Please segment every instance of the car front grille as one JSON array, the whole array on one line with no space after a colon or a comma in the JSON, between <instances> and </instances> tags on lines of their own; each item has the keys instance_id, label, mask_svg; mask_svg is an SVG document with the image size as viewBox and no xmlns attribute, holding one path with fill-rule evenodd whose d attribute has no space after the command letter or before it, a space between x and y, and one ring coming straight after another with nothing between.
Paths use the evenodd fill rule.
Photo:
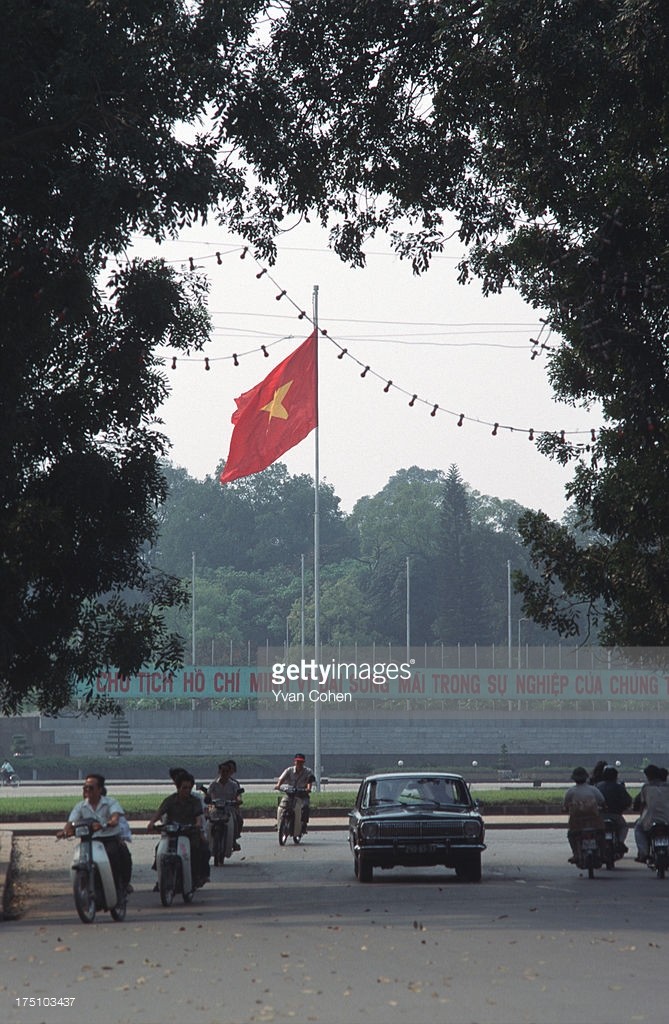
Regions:
<instances>
[{"instance_id":1,"label":"car front grille","mask_svg":"<svg viewBox=\"0 0 669 1024\"><path fill-rule=\"evenodd\" d=\"M379 823L379 838L386 841L395 839L417 841L428 839L450 839L463 836L463 823L459 821L448 822L442 821L418 821L385 821Z\"/></svg>"}]
</instances>

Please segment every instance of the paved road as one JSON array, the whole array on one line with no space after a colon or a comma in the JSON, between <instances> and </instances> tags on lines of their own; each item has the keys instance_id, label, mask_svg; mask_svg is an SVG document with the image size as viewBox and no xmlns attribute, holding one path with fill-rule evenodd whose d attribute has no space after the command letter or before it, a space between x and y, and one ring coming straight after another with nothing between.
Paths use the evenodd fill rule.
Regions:
<instances>
[{"instance_id":1,"label":"paved road","mask_svg":"<svg viewBox=\"0 0 669 1024\"><path fill-rule=\"evenodd\" d=\"M46 839L18 838L24 914L4 924L0 968L0 1019L11 1024L254 1024L258 1022L402 1024L626 1024L667 1019L663 982L666 970L669 885L629 860L590 881L565 862L568 854L563 831L490 832L481 885L465 885L444 869L379 871L372 886L356 883L344 832L315 832L300 846L279 847L273 834L245 834L242 853L221 869L211 869L214 879L191 904L162 908L152 887L155 876L150 867L154 840L140 835L133 843L136 888L125 923L115 925L105 913L92 927L79 924L70 896L67 865L74 845ZM70 1008L23 1005L22 1001L46 997L75 998Z\"/></svg>"}]
</instances>

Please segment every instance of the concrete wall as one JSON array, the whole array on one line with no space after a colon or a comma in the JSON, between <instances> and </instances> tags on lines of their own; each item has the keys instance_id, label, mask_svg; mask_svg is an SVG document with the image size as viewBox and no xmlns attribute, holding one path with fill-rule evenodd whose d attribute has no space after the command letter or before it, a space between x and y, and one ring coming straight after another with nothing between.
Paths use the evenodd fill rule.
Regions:
<instances>
[{"instance_id":1,"label":"concrete wall","mask_svg":"<svg viewBox=\"0 0 669 1024\"><path fill-rule=\"evenodd\" d=\"M24 736L27 742L28 752L38 756L67 756L69 749L66 741L64 746L59 746L55 740L54 732L50 725L56 720L42 719L38 716L29 716L17 717L13 716L6 718L0 718L0 761L7 758L11 761L14 755L14 737L20 735Z\"/></svg>"},{"instance_id":2,"label":"concrete wall","mask_svg":"<svg viewBox=\"0 0 669 1024\"><path fill-rule=\"evenodd\" d=\"M669 715L572 712L548 717L536 712L432 714L379 712L375 717L347 718L340 710L331 710L321 714L321 759L325 773L364 771L393 764L401 758L409 762L425 758L434 764L469 764L474 758L481 764L497 765L503 745L513 766L541 765L545 759L562 764L592 763L601 757L621 760L625 765L638 764L644 756L666 764L669 748ZM189 756L210 754L214 766L222 756L235 756L237 760L254 759L259 775L264 764L271 775L290 760L296 750L301 749L312 759L315 733L311 714L271 714L248 710L222 711L192 710L127 711L126 715L133 755L163 753L183 760ZM44 720L62 750L65 743L71 756L95 756L104 751L112 718L61 718Z\"/></svg>"}]
</instances>

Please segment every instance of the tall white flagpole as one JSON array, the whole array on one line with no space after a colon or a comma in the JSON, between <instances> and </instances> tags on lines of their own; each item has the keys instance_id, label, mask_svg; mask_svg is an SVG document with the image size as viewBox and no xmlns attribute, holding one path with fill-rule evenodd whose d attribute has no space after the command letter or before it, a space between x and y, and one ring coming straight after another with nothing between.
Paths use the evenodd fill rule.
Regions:
<instances>
[{"instance_id":1,"label":"tall white flagpole","mask_svg":"<svg viewBox=\"0 0 669 1024\"><path fill-rule=\"evenodd\" d=\"M315 466L314 475L315 479L314 496L314 656L316 663L320 664L320 596L319 573L320 568L319 535L319 430L318 415L319 411L318 374L318 299L319 285L313 285L313 322L316 333L315 358L315 377L317 422L315 432ZM319 701L314 701L314 770L316 777L316 790L321 791L321 731L320 708Z\"/></svg>"}]
</instances>

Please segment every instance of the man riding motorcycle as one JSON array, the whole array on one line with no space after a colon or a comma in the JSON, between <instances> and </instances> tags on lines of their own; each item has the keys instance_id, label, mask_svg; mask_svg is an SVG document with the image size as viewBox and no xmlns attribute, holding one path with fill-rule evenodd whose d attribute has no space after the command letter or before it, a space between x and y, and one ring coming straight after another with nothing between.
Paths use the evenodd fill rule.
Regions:
<instances>
[{"instance_id":1,"label":"man riding motorcycle","mask_svg":"<svg viewBox=\"0 0 669 1024\"><path fill-rule=\"evenodd\" d=\"M63 829L57 834L57 838L71 837L75 832L76 823L93 820L92 828L96 839L104 843L117 890L120 882L128 892L133 892L130 882L132 870L132 858L123 836L122 819L124 815L123 807L116 800L107 796L104 776L97 773L88 773L83 784L83 799L73 808Z\"/></svg>"},{"instance_id":2,"label":"man riding motorcycle","mask_svg":"<svg viewBox=\"0 0 669 1024\"><path fill-rule=\"evenodd\" d=\"M310 794L315 777L312 769L306 767L306 759L304 754L298 752L294 758L294 763L281 774L274 788L280 791L282 786L286 785L303 790ZM302 832L306 834L309 817L309 803L307 798L302 801ZM282 814L289 801L285 793L278 807L277 818L277 829L279 826Z\"/></svg>"},{"instance_id":3,"label":"man riding motorcycle","mask_svg":"<svg viewBox=\"0 0 669 1024\"><path fill-rule=\"evenodd\" d=\"M233 778L233 773L236 768L235 761L227 760L218 764L218 776L206 789L205 803L209 806L217 801L226 801L232 805L231 810L233 822L234 834L233 852L240 851L241 847L237 841L241 833L241 827L242 821L239 806L241 799L242 788L237 780ZM210 820L209 825L209 847L213 850L212 831L212 825Z\"/></svg>"},{"instance_id":4,"label":"man riding motorcycle","mask_svg":"<svg viewBox=\"0 0 669 1024\"><path fill-rule=\"evenodd\" d=\"M669 787L666 770L650 763L644 770L647 781L642 787L634 802L635 809L641 812L640 816L634 827L635 840L637 845L637 862L646 863L649 853L649 839L648 834L654 821L669 823Z\"/></svg>"},{"instance_id":5,"label":"man riding motorcycle","mask_svg":"<svg viewBox=\"0 0 669 1024\"><path fill-rule=\"evenodd\" d=\"M568 829L568 836L572 851L572 857L568 860L573 864L578 853L578 837L583 829L592 829L604 833L604 822L601 816L605 804L604 797L600 790L588 783L588 773L585 768L579 766L573 770L571 778L575 785L566 791L563 803L563 809L569 814Z\"/></svg>"},{"instance_id":6,"label":"man riding motorcycle","mask_svg":"<svg viewBox=\"0 0 669 1024\"><path fill-rule=\"evenodd\" d=\"M209 880L209 852L208 847L202 836L203 817L202 812L202 804L199 798L193 794L195 779L190 773L185 771L174 779L177 788L176 792L165 798L147 823L147 831L152 833L158 820L162 818L183 825L197 826L197 830L189 835L191 850L191 862L193 866L195 886L202 886Z\"/></svg>"},{"instance_id":7,"label":"man riding motorcycle","mask_svg":"<svg viewBox=\"0 0 669 1024\"><path fill-rule=\"evenodd\" d=\"M632 805L632 798L626 789L624 782L618 782L618 771L614 766L608 765L603 768L602 779L596 786L605 798L607 815L615 820L617 838L625 853L629 851L625 842L628 831L628 826L622 814Z\"/></svg>"}]
</instances>

